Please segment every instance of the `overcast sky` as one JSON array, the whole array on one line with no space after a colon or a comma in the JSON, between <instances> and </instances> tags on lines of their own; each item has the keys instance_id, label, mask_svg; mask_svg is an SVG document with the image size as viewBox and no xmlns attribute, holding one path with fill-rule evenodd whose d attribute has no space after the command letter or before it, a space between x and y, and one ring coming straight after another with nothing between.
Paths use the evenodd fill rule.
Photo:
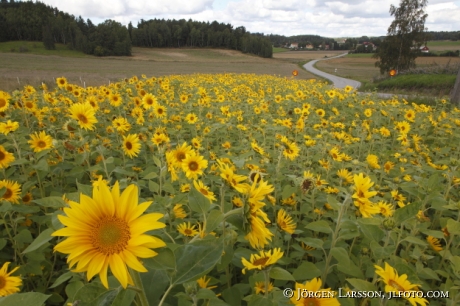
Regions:
<instances>
[{"instance_id":1,"label":"overcast sky","mask_svg":"<svg viewBox=\"0 0 460 306\"><path fill-rule=\"evenodd\" d=\"M334 0L330 1L310 0L136 0L132 1L126 0L40 0L45 3L77 17L81 15L85 19L89 18L96 24L108 19L113 19L126 25L131 21L135 27L140 19L148 20L153 18L166 19L190 19L198 21L215 21L226 23L231 23L234 27L243 26L250 32L259 32L267 34L278 34L287 36L305 34L311 34L329 37L345 37L376 36L386 35L388 27L393 19L389 13L390 4L399 6L399 0ZM460 0L453 1L443 0L429 0L426 10L428 16L425 26L431 31L460 31Z\"/></svg>"}]
</instances>

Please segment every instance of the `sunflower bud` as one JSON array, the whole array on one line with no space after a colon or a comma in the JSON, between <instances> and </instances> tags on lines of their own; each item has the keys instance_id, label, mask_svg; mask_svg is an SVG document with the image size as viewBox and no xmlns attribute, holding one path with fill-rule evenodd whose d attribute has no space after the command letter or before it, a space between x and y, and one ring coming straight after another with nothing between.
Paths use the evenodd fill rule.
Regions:
<instances>
[{"instance_id":1,"label":"sunflower bud","mask_svg":"<svg viewBox=\"0 0 460 306\"><path fill-rule=\"evenodd\" d=\"M393 219L387 218L389 219L385 219L382 223L383 227L387 230L388 230L388 231L393 229L395 225L395 223L394 219Z\"/></svg>"}]
</instances>

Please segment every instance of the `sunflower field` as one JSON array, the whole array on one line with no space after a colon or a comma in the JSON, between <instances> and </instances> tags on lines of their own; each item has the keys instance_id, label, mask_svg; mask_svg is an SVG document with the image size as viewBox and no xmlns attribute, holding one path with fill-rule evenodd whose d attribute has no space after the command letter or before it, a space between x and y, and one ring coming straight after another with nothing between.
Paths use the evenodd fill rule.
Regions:
<instances>
[{"instance_id":1,"label":"sunflower field","mask_svg":"<svg viewBox=\"0 0 460 306\"><path fill-rule=\"evenodd\" d=\"M105 86L84 88L68 83L65 77L57 78L55 88L27 86L14 92L0 91L0 305L122 306L127 305L313 305L317 306L354 305L460 305L460 110L443 99L432 105L420 105L396 97L386 100L373 95L360 95L352 88L334 89L319 81L251 74L196 74L159 77L133 77Z\"/></svg>"}]
</instances>

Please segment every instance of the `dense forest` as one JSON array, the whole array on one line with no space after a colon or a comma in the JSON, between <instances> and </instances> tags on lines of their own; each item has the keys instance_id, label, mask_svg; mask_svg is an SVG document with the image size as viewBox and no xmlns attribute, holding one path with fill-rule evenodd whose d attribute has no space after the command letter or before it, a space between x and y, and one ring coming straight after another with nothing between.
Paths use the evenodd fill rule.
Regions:
<instances>
[{"instance_id":1,"label":"dense forest","mask_svg":"<svg viewBox=\"0 0 460 306\"><path fill-rule=\"evenodd\" d=\"M89 19L85 20L80 17L76 17L40 2L20 2L0 0L0 42L18 40L42 41L47 49L55 49L55 43L66 44L69 48L98 56L119 55L131 55L131 46L150 47L209 47L233 49L263 57L272 57L272 45L269 39L262 34L248 32L243 26L234 29L232 25L215 22L201 22L189 20L163 20L156 19L147 21L141 20L135 28L130 22L127 27L116 21L108 20L98 25L94 25Z\"/></svg>"}]
</instances>

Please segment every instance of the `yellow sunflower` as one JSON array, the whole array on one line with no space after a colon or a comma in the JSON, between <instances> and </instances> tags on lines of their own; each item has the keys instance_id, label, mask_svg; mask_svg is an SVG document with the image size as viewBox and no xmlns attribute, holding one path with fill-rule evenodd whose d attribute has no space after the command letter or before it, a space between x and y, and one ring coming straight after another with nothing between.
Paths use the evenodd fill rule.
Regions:
<instances>
[{"instance_id":1,"label":"yellow sunflower","mask_svg":"<svg viewBox=\"0 0 460 306\"><path fill-rule=\"evenodd\" d=\"M18 129L19 127L19 123L17 122L13 122L10 120L9 119L6 123L4 122L0 123L0 133L5 134L3 135L8 135L9 133L14 131Z\"/></svg>"},{"instance_id":2,"label":"yellow sunflower","mask_svg":"<svg viewBox=\"0 0 460 306\"><path fill-rule=\"evenodd\" d=\"M321 289L322 283L321 279L315 278L310 281L308 281L304 284L296 283L293 297L291 297L290 302L295 305L302 306L306 305L323 306L340 306L338 299L333 297L335 293L329 288L325 289ZM306 292L313 294L301 294Z\"/></svg>"},{"instance_id":3,"label":"yellow sunflower","mask_svg":"<svg viewBox=\"0 0 460 306\"><path fill-rule=\"evenodd\" d=\"M409 277L405 274L399 276L396 270L387 263L385 263L385 269L377 265L374 266L376 270L375 273L381 277L380 281L383 281L385 284L385 292L396 292L419 291L418 288L421 285L413 284L407 279ZM403 295L401 296L409 301L412 306L416 306L418 304L422 306L426 306L429 302L427 300L417 296L419 294L412 294L407 296Z\"/></svg>"},{"instance_id":4,"label":"yellow sunflower","mask_svg":"<svg viewBox=\"0 0 460 306\"><path fill-rule=\"evenodd\" d=\"M187 217L187 215L184 209L182 208L183 204L176 204L173 209L173 213L175 218L178 219L183 219Z\"/></svg>"},{"instance_id":5,"label":"yellow sunflower","mask_svg":"<svg viewBox=\"0 0 460 306\"><path fill-rule=\"evenodd\" d=\"M439 252L443 250L443 249L440 243L439 239L436 238L432 236L427 236L426 240L429 244L432 249L437 252Z\"/></svg>"},{"instance_id":6,"label":"yellow sunflower","mask_svg":"<svg viewBox=\"0 0 460 306\"><path fill-rule=\"evenodd\" d=\"M188 154L187 154L185 159L183 159L181 165L184 172L187 178L197 179L198 175L202 175L203 174L203 170L207 168L208 164L208 160L204 160L203 156L197 155L192 151L194 153Z\"/></svg>"},{"instance_id":7,"label":"yellow sunflower","mask_svg":"<svg viewBox=\"0 0 460 306\"><path fill-rule=\"evenodd\" d=\"M123 150L125 155L127 155L131 158L135 157L139 154L141 146L141 144L137 134L130 134L127 136L123 136Z\"/></svg>"},{"instance_id":8,"label":"yellow sunflower","mask_svg":"<svg viewBox=\"0 0 460 306\"><path fill-rule=\"evenodd\" d=\"M91 105L90 103L78 103L71 105L69 109L70 115L70 117L76 120L81 128L83 128L86 130L93 130L94 128L94 124L98 122L98 121L95 116L95 110Z\"/></svg>"},{"instance_id":9,"label":"yellow sunflower","mask_svg":"<svg viewBox=\"0 0 460 306\"><path fill-rule=\"evenodd\" d=\"M159 104L157 104L154 109L154 111L156 115L158 118L162 118L166 117L167 113L166 112L166 107Z\"/></svg>"},{"instance_id":10,"label":"yellow sunflower","mask_svg":"<svg viewBox=\"0 0 460 306\"><path fill-rule=\"evenodd\" d=\"M8 93L1 91L0 92L0 112L3 112L7 110L9 105L9 99L11 99L11 97Z\"/></svg>"},{"instance_id":11,"label":"yellow sunflower","mask_svg":"<svg viewBox=\"0 0 460 306\"><path fill-rule=\"evenodd\" d=\"M22 281L20 277L14 276L10 276L10 275L20 268L18 267L12 269L9 273L7 272L9 263L11 262L5 262L0 270L0 297L8 296L8 295L19 292L20 291L19 287L22 285Z\"/></svg>"},{"instance_id":12,"label":"yellow sunflower","mask_svg":"<svg viewBox=\"0 0 460 306\"><path fill-rule=\"evenodd\" d=\"M57 78L56 81L57 84L59 88L65 88L67 84L67 81L65 77L59 77L61 78Z\"/></svg>"},{"instance_id":13,"label":"yellow sunflower","mask_svg":"<svg viewBox=\"0 0 460 306\"><path fill-rule=\"evenodd\" d=\"M6 189L3 195L0 199L0 200L4 200L17 204L19 203L21 187L18 183L13 181L7 180L1 180L0 183L0 189L4 187Z\"/></svg>"},{"instance_id":14,"label":"yellow sunflower","mask_svg":"<svg viewBox=\"0 0 460 306\"><path fill-rule=\"evenodd\" d=\"M280 228L286 232L290 234L293 234L296 228L296 224L288 213L282 209L281 208L278 212L277 217L277 223Z\"/></svg>"},{"instance_id":15,"label":"yellow sunflower","mask_svg":"<svg viewBox=\"0 0 460 306\"><path fill-rule=\"evenodd\" d=\"M259 254L251 254L249 262L246 258L242 258L242 263L245 268L243 268L242 273L245 274L246 270L258 269L259 270L265 269L267 266L275 264L279 259L281 259L284 253L282 252L280 248L276 248L268 251L260 251Z\"/></svg>"},{"instance_id":16,"label":"yellow sunflower","mask_svg":"<svg viewBox=\"0 0 460 306\"><path fill-rule=\"evenodd\" d=\"M148 93L144 95L142 99L142 104L145 109L149 109L153 107L157 104L157 98L152 94Z\"/></svg>"},{"instance_id":17,"label":"yellow sunflower","mask_svg":"<svg viewBox=\"0 0 460 306\"><path fill-rule=\"evenodd\" d=\"M199 233L197 229L196 230L196 225L191 226L190 222L185 222L177 226L177 228L178 232L185 236L190 237L196 236Z\"/></svg>"},{"instance_id":18,"label":"yellow sunflower","mask_svg":"<svg viewBox=\"0 0 460 306\"><path fill-rule=\"evenodd\" d=\"M13 154L9 152L1 145L0 146L0 169L5 168L7 168L11 162L13 162L15 159Z\"/></svg>"},{"instance_id":19,"label":"yellow sunflower","mask_svg":"<svg viewBox=\"0 0 460 306\"><path fill-rule=\"evenodd\" d=\"M128 271L127 266L136 271L143 272L147 271L138 258L148 258L158 255L151 248L165 247L165 243L156 237L144 234L145 232L165 227L164 223L157 221L164 216L159 213L151 213L143 215L146 209L150 206L151 202L144 202L138 205L138 187L130 184L120 195L118 180L111 190L104 183L93 189L93 198L80 194L80 203L69 201L69 207L64 208L65 217L59 214L58 218L65 227L54 232L51 236L66 236L65 240L56 245L54 250L69 255L67 261L71 269L76 265L73 271L78 273L87 272L87 281L98 273L103 285L108 288L107 272L109 268L124 288L134 283Z\"/></svg>"},{"instance_id":20,"label":"yellow sunflower","mask_svg":"<svg viewBox=\"0 0 460 306\"><path fill-rule=\"evenodd\" d=\"M31 145L30 146L34 151L35 152L39 152L48 149L53 148L53 146L52 141L53 141L52 137L48 135L43 131L39 132L41 133L36 132L29 137L33 138L27 142Z\"/></svg>"},{"instance_id":21,"label":"yellow sunflower","mask_svg":"<svg viewBox=\"0 0 460 306\"><path fill-rule=\"evenodd\" d=\"M198 116L193 113L189 113L189 115L188 113L185 119L189 124L193 124L197 122L198 120Z\"/></svg>"},{"instance_id":22,"label":"yellow sunflower","mask_svg":"<svg viewBox=\"0 0 460 306\"><path fill-rule=\"evenodd\" d=\"M179 165L177 166L180 167L182 162L186 157L187 154L191 154L192 150L191 146L187 146L187 143L184 142L181 146L178 145L175 150L171 151L173 152L173 154L175 165Z\"/></svg>"},{"instance_id":23,"label":"yellow sunflower","mask_svg":"<svg viewBox=\"0 0 460 306\"><path fill-rule=\"evenodd\" d=\"M208 199L211 201L211 202L216 200L215 196L213 192L209 191L209 187L205 186L201 180L199 180L193 182L195 188Z\"/></svg>"}]
</instances>

